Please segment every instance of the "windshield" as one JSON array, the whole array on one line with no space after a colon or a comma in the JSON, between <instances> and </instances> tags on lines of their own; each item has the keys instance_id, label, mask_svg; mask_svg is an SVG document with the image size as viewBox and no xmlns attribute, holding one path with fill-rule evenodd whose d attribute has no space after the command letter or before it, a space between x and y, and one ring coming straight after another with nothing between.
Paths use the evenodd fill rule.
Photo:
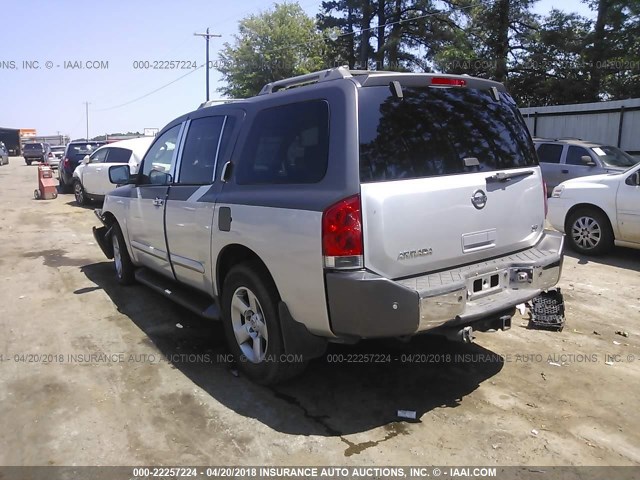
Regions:
<instances>
[{"instance_id":1,"label":"windshield","mask_svg":"<svg viewBox=\"0 0 640 480\"><path fill-rule=\"evenodd\" d=\"M103 143L88 142L90 143L82 143L72 144L68 145L67 157L71 159L76 159L76 160L84 158L85 155L89 155L93 153L96 149L105 144Z\"/></svg>"},{"instance_id":2,"label":"windshield","mask_svg":"<svg viewBox=\"0 0 640 480\"><path fill-rule=\"evenodd\" d=\"M419 87L403 87L403 99L395 99L387 86L361 88L359 102L360 170L361 182L370 182L500 170L536 166L537 162L534 147L523 120L512 98L506 93L500 93L500 101L496 101L490 90Z\"/></svg>"},{"instance_id":3,"label":"windshield","mask_svg":"<svg viewBox=\"0 0 640 480\"><path fill-rule=\"evenodd\" d=\"M591 149L603 163L609 166L626 168L634 165L640 161L616 147L612 146L600 146L591 148Z\"/></svg>"}]
</instances>

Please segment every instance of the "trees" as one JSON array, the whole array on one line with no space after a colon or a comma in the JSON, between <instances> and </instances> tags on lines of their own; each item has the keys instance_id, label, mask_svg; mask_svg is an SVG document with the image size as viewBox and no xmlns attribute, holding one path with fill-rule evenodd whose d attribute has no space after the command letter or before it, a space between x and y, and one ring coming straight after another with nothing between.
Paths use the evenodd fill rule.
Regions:
<instances>
[{"instance_id":1,"label":"trees","mask_svg":"<svg viewBox=\"0 0 640 480\"><path fill-rule=\"evenodd\" d=\"M250 15L239 22L239 31L233 44L226 43L219 57L219 65L217 69L221 72L226 84L218 89L225 95L236 98L243 98L257 94L265 84L277 80L321 69L324 65L323 56L324 42L322 34L316 29L315 21L307 16L299 5L295 4L276 4L273 9L257 15Z\"/></svg>"}]
</instances>

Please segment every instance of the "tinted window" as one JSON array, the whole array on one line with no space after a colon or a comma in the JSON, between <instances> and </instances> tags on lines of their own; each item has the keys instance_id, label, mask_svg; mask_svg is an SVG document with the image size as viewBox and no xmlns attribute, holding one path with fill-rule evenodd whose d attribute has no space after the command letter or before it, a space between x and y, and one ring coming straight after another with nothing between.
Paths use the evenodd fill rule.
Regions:
<instances>
[{"instance_id":1,"label":"tinted window","mask_svg":"<svg viewBox=\"0 0 640 480\"><path fill-rule=\"evenodd\" d=\"M585 148L573 146L569 146L566 158L565 163L569 165L585 165L580 158L583 156L587 156L591 158L589 154Z\"/></svg>"},{"instance_id":2,"label":"tinted window","mask_svg":"<svg viewBox=\"0 0 640 480\"><path fill-rule=\"evenodd\" d=\"M117 147L108 148L109 152L107 159L107 163L128 163L131 156L131 150L123 148Z\"/></svg>"},{"instance_id":3,"label":"tinted window","mask_svg":"<svg viewBox=\"0 0 640 480\"><path fill-rule=\"evenodd\" d=\"M33 143L31 144L25 144L24 146L24 150L27 151L42 151L43 149L42 144L38 143Z\"/></svg>"},{"instance_id":4,"label":"tinted window","mask_svg":"<svg viewBox=\"0 0 640 480\"><path fill-rule=\"evenodd\" d=\"M108 152L108 149L105 148L97 151L93 153L90 157L90 163L100 163L104 162Z\"/></svg>"},{"instance_id":5,"label":"tinted window","mask_svg":"<svg viewBox=\"0 0 640 480\"><path fill-rule=\"evenodd\" d=\"M68 145L65 154L70 160L74 160L78 161L83 159L85 155L90 155L98 148L104 144L104 142L100 143L96 142L87 142L85 143L74 143Z\"/></svg>"},{"instance_id":6,"label":"tinted window","mask_svg":"<svg viewBox=\"0 0 640 480\"><path fill-rule=\"evenodd\" d=\"M166 184L169 180L166 174L170 174L173 155L176 147L181 125L176 125L164 133L155 141L146 154L143 161L144 163L141 180L141 183L162 184Z\"/></svg>"},{"instance_id":7,"label":"tinted window","mask_svg":"<svg viewBox=\"0 0 640 480\"><path fill-rule=\"evenodd\" d=\"M221 115L213 117L208 117L192 120L188 131L182 155L180 171L179 183L184 184L205 184L212 183L214 175L216 155L220 141L220 136L224 119Z\"/></svg>"},{"instance_id":8,"label":"tinted window","mask_svg":"<svg viewBox=\"0 0 640 480\"><path fill-rule=\"evenodd\" d=\"M560 163L561 158L563 149L563 145L559 144L542 144L537 148L537 153L540 163Z\"/></svg>"},{"instance_id":9,"label":"tinted window","mask_svg":"<svg viewBox=\"0 0 640 480\"><path fill-rule=\"evenodd\" d=\"M250 131L236 175L236 181L240 184L304 184L320 182L327 170L329 117L328 104L324 101L311 101L270 108L257 114Z\"/></svg>"},{"instance_id":10,"label":"tinted window","mask_svg":"<svg viewBox=\"0 0 640 480\"><path fill-rule=\"evenodd\" d=\"M404 100L399 100L392 96L388 87L367 87L359 89L360 174L361 182L405 179L475 172L480 171L484 172L537 165L534 148L523 120L512 98L507 93L501 93L499 102L495 100L490 91L464 88L403 88ZM479 166L464 166L467 158L477 159Z\"/></svg>"}]
</instances>

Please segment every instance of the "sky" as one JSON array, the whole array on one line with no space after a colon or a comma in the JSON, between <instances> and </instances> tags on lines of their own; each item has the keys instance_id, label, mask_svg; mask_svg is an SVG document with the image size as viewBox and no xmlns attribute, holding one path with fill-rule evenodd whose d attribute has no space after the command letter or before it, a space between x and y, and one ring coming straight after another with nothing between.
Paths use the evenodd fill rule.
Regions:
<instances>
[{"instance_id":1,"label":"sky","mask_svg":"<svg viewBox=\"0 0 640 480\"><path fill-rule=\"evenodd\" d=\"M207 29L223 37L210 39L210 60L216 60L218 51L226 41L232 43L239 19L265 10L274 4L264 0L109 0L100 2L73 0L0 0L0 126L11 128L35 128L38 135L69 135L72 139L86 136L86 102L88 102L89 136L162 127L174 118L196 108L205 98L205 68L155 69L145 67L177 60L180 67L203 66L205 57L205 40L193 34ZM593 17L586 5L579 0L564 0L559 8ZM219 98L220 74L213 68L210 72L211 98ZM299 0L299 4L310 16L318 13L321 0ZM535 13L546 14L558 0L541 0L534 7Z\"/></svg>"}]
</instances>

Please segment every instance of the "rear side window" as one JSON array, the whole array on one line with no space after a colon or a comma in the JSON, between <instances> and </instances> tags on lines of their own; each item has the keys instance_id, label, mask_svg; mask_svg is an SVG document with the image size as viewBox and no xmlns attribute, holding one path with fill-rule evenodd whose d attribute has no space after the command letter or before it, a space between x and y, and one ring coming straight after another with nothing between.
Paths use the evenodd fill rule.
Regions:
<instances>
[{"instance_id":1,"label":"rear side window","mask_svg":"<svg viewBox=\"0 0 640 480\"><path fill-rule=\"evenodd\" d=\"M131 156L132 151L128 149L117 147L109 148L109 152L106 161L108 163L128 163Z\"/></svg>"},{"instance_id":2,"label":"rear side window","mask_svg":"<svg viewBox=\"0 0 640 480\"><path fill-rule=\"evenodd\" d=\"M316 183L323 179L327 170L329 139L329 108L326 101L310 101L271 108L259 112L253 122L236 175L236 183L241 184L305 184Z\"/></svg>"},{"instance_id":3,"label":"rear side window","mask_svg":"<svg viewBox=\"0 0 640 480\"><path fill-rule=\"evenodd\" d=\"M546 143L540 145L537 150L538 158L541 163L560 163L560 161L563 149L563 145L559 144L550 144Z\"/></svg>"},{"instance_id":4,"label":"rear side window","mask_svg":"<svg viewBox=\"0 0 640 480\"><path fill-rule=\"evenodd\" d=\"M216 155L220 141L221 132L225 117L221 116L216 116L196 119L191 121L185 143L181 161L179 184L194 184L199 185L212 183L215 169Z\"/></svg>"},{"instance_id":5,"label":"rear side window","mask_svg":"<svg viewBox=\"0 0 640 480\"><path fill-rule=\"evenodd\" d=\"M370 182L417 178L476 172L483 172L533 166L537 164L534 147L522 118L512 98L504 92L500 93L500 101L496 101L489 90L459 88L403 87L404 100L393 97L388 87L367 87L359 89L360 182Z\"/></svg>"},{"instance_id":6,"label":"rear side window","mask_svg":"<svg viewBox=\"0 0 640 480\"><path fill-rule=\"evenodd\" d=\"M565 163L569 165L586 165L582 161L581 156L587 156L591 158L588 152L585 148L573 146L569 146L566 158Z\"/></svg>"}]
</instances>

